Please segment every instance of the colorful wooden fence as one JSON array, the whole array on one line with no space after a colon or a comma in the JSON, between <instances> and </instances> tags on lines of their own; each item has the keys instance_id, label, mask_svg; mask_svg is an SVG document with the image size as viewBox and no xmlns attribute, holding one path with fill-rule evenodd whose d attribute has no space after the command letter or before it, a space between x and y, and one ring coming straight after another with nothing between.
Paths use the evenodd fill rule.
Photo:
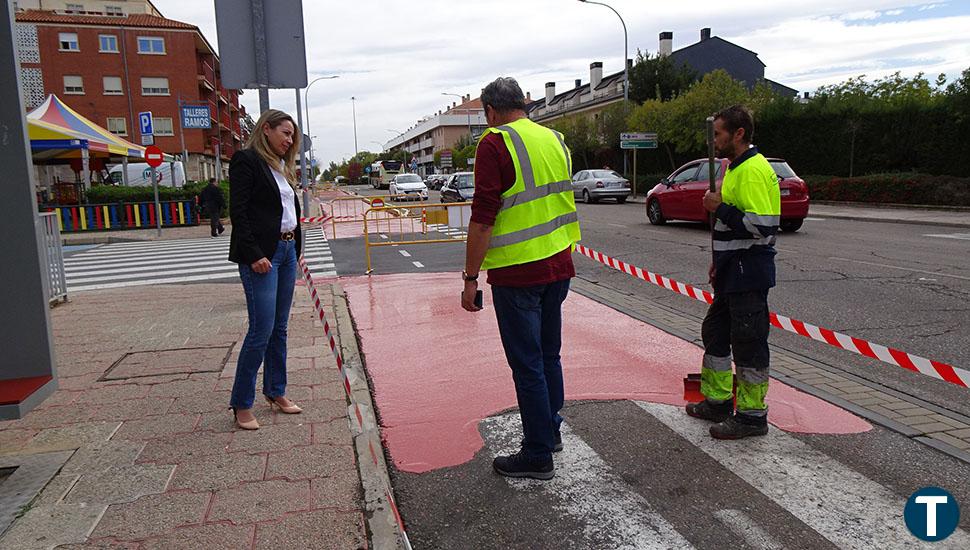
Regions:
<instances>
[{"instance_id":1,"label":"colorful wooden fence","mask_svg":"<svg viewBox=\"0 0 970 550\"><path fill-rule=\"evenodd\" d=\"M154 202L142 202L140 203L123 203L87 205L52 206L44 208L45 211L52 212L56 215L61 232L95 231L152 228L156 227L157 215ZM167 227L199 225L199 219L195 199L182 199L173 201L160 201L161 225Z\"/></svg>"}]
</instances>

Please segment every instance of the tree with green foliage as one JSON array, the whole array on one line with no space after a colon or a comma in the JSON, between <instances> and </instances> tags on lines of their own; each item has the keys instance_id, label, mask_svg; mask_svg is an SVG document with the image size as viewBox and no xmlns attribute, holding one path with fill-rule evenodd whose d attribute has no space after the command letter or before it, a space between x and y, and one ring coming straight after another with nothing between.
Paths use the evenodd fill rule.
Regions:
<instances>
[{"instance_id":1,"label":"tree with green foliage","mask_svg":"<svg viewBox=\"0 0 970 550\"><path fill-rule=\"evenodd\" d=\"M638 48L636 62L629 70L630 88L630 99L640 104L648 100L668 101L686 91L698 78L698 74L683 63L677 65L670 56L652 55L642 52Z\"/></svg>"},{"instance_id":2,"label":"tree with green foliage","mask_svg":"<svg viewBox=\"0 0 970 550\"><path fill-rule=\"evenodd\" d=\"M706 146L705 119L713 113L725 107L750 100L750 95L744 84L732 78L724 70L717 70L705 75L702 80L680 95L668 101L648 100L634 110L626 122L633 132L657 132L659 141L666 147L672 169L676 167L674 153L684 154L704 151Z\"/></svg>"},{"instance_id":3,"label":"tree with green foliage","mask_svg":"<svg viewBox=\"0 0 970 550\"><path fill-rule=\"evenodd\" d=\"M591 162L602 147L599 137L599 130L585 114L558 119L547 125L563 134L565 143L572 153L574 171L591 168Z\"/></svg>"}]
</instances>

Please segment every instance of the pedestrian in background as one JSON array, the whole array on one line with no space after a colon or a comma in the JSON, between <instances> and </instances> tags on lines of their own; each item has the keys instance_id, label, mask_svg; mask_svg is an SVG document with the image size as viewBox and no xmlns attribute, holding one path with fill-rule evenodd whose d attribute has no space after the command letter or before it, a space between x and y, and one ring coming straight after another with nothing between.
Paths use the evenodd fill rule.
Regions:
<instances>
[{"instance_id":1,"label":"pedestrian in background","mask_svg":"<svg viewBox=\"0 0 970 550\"><path fill-rule=\"evenodd\" d=\"M224 232L224 227L221 222L221 216L224 205L224 198L221 190L216 183L216 178L209 178L208 183L200 193L200 201L204 210L210 221L211 236L216 237Z\"/></svg>"},{"instance_id":2,"label":"pedestrian in background","mask_svg":"<svg viewBox=\"0 0 970 550\"><path fill-rule=\"evenodd\" d=\"M751 143L754 127L752 115L745 107L736 104L715 114L714 143L717 154L730 160L720 192L707 192L703 199L704 209L715 214L713 233L713 259L710 274L715 296L702 324L702 336L705 352L703 357L701 391L705 398L701 403L687 405L686 412L691 416L717 422L710 429L711 436L718 439L735 439L768 434L766 398L769 382L769 311L767 302L768 290L775 285L774 246L780 220L780 193L778 179L772 167ZM732 355L737 369L737 392L733 392ZM736 397L736 411L732 401Z\"/></svg>"},{"instance_id":3,"label":"pedestrian in background","mask_svg":"<svg viewBox=\"0 0 970 550\"><path fill-rule=\"evenodd\" d=\"M296 176L295 160L300 148L300 133L291 116L279 110L269 109L257 121L244 149L236 152L231 159L229 171L231 232L229 260L237 263L247 302L249 327L239 355L230 401L236 424L243 429L258 429L259 425L252 411L258 370L263 365L262 393L271 406L277 405L283 413L295 414L303 411L286 397L287 324L294 291L298 259L301 253L300 205L295 192Z\"/></svg>"},{"instance_id":4,"label":"pedestrian in background","mask_svg":"<svg viewBox=\"0 0 970 550\"><path fill-rule=\"evenodd\" d=\"M580 229L572 192L570 153L559 133L530 121L525 114L525 98L515 79L504 77L491 82L480 95L488 127L479 143L474 164L476 186L467 238L462 307L469 311L480 311L476 298L480 270L485 268L505 355L512 372L524 435L519 452L494 458L493 467L500 475L548 480L555 476L552 452L562 450L559 412L564 404L564 386L560 359L561 337L561 307L575 272L572 260L573 245L580 240Z\"/></svg>"}]
</instances>

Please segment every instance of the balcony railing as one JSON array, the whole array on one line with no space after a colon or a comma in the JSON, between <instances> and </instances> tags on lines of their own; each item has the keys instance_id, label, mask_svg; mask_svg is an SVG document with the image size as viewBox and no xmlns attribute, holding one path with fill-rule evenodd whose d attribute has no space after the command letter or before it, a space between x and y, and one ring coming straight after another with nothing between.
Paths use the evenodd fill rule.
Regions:
<instances>
[{"instance_id":1,"label":"balcony railing","mask_svg":"<svg viewBox=\"0 0 970 550\"><path fill-rule=\"evenodd\" d=\"M199 61L198 66L198 77L200 84L204 84L211 90L215 90L215 73L213 67L204 61Z\"/></svg>"}]
</instances>

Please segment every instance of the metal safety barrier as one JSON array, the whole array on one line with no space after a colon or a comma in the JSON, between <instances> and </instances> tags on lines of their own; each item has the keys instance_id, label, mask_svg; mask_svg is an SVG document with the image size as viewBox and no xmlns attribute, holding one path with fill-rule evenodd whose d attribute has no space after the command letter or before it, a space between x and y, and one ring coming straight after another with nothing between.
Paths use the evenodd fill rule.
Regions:
<instances>
[{"instance_id":1,"label":"metal safety barrier","mask_svg":"<svg viewBox=\"0 0 970 550\"><path fill-rule=\"evenodd\" d=\"M406 245L418 245L440 243L463 242L467 240L467 229L471 213L471 202L434 204L424 203L403 205L399 204L367 209L363 216L367 273L372 273L371 256L371 247Z\"/></svg>"},{"instance_id":2,"label":"metal safety barrier","mask_svg":"<svg viewBox=\"0 0 970 550\"><path fill-rule=\"evenodd\" d=\"M336 227L338 223L362 223L366 213L374 202L385 205L395 205L414 196L399 194L396 195L353 196L337 197L320 205L323 213L331 216L333 234L336 235ZM427 205L427 201L422 201L417 204ZM397 215L388 210L388 216Z\"/></svg>"},{"instance_id":3,"label":"metal safety barrier","mask_svg":"<svg viewBox=\"0 0 970 550\"><path fill-rule=\"evenodd\" d=\"M42 247L44 251L47 283L46 288L49 302L52 306L57 302L67 300L67 293L63 251L58 220L56 214L52 213L39 213L38 222L43 230L42 237Z\"/></svg>"}]
</instances>

